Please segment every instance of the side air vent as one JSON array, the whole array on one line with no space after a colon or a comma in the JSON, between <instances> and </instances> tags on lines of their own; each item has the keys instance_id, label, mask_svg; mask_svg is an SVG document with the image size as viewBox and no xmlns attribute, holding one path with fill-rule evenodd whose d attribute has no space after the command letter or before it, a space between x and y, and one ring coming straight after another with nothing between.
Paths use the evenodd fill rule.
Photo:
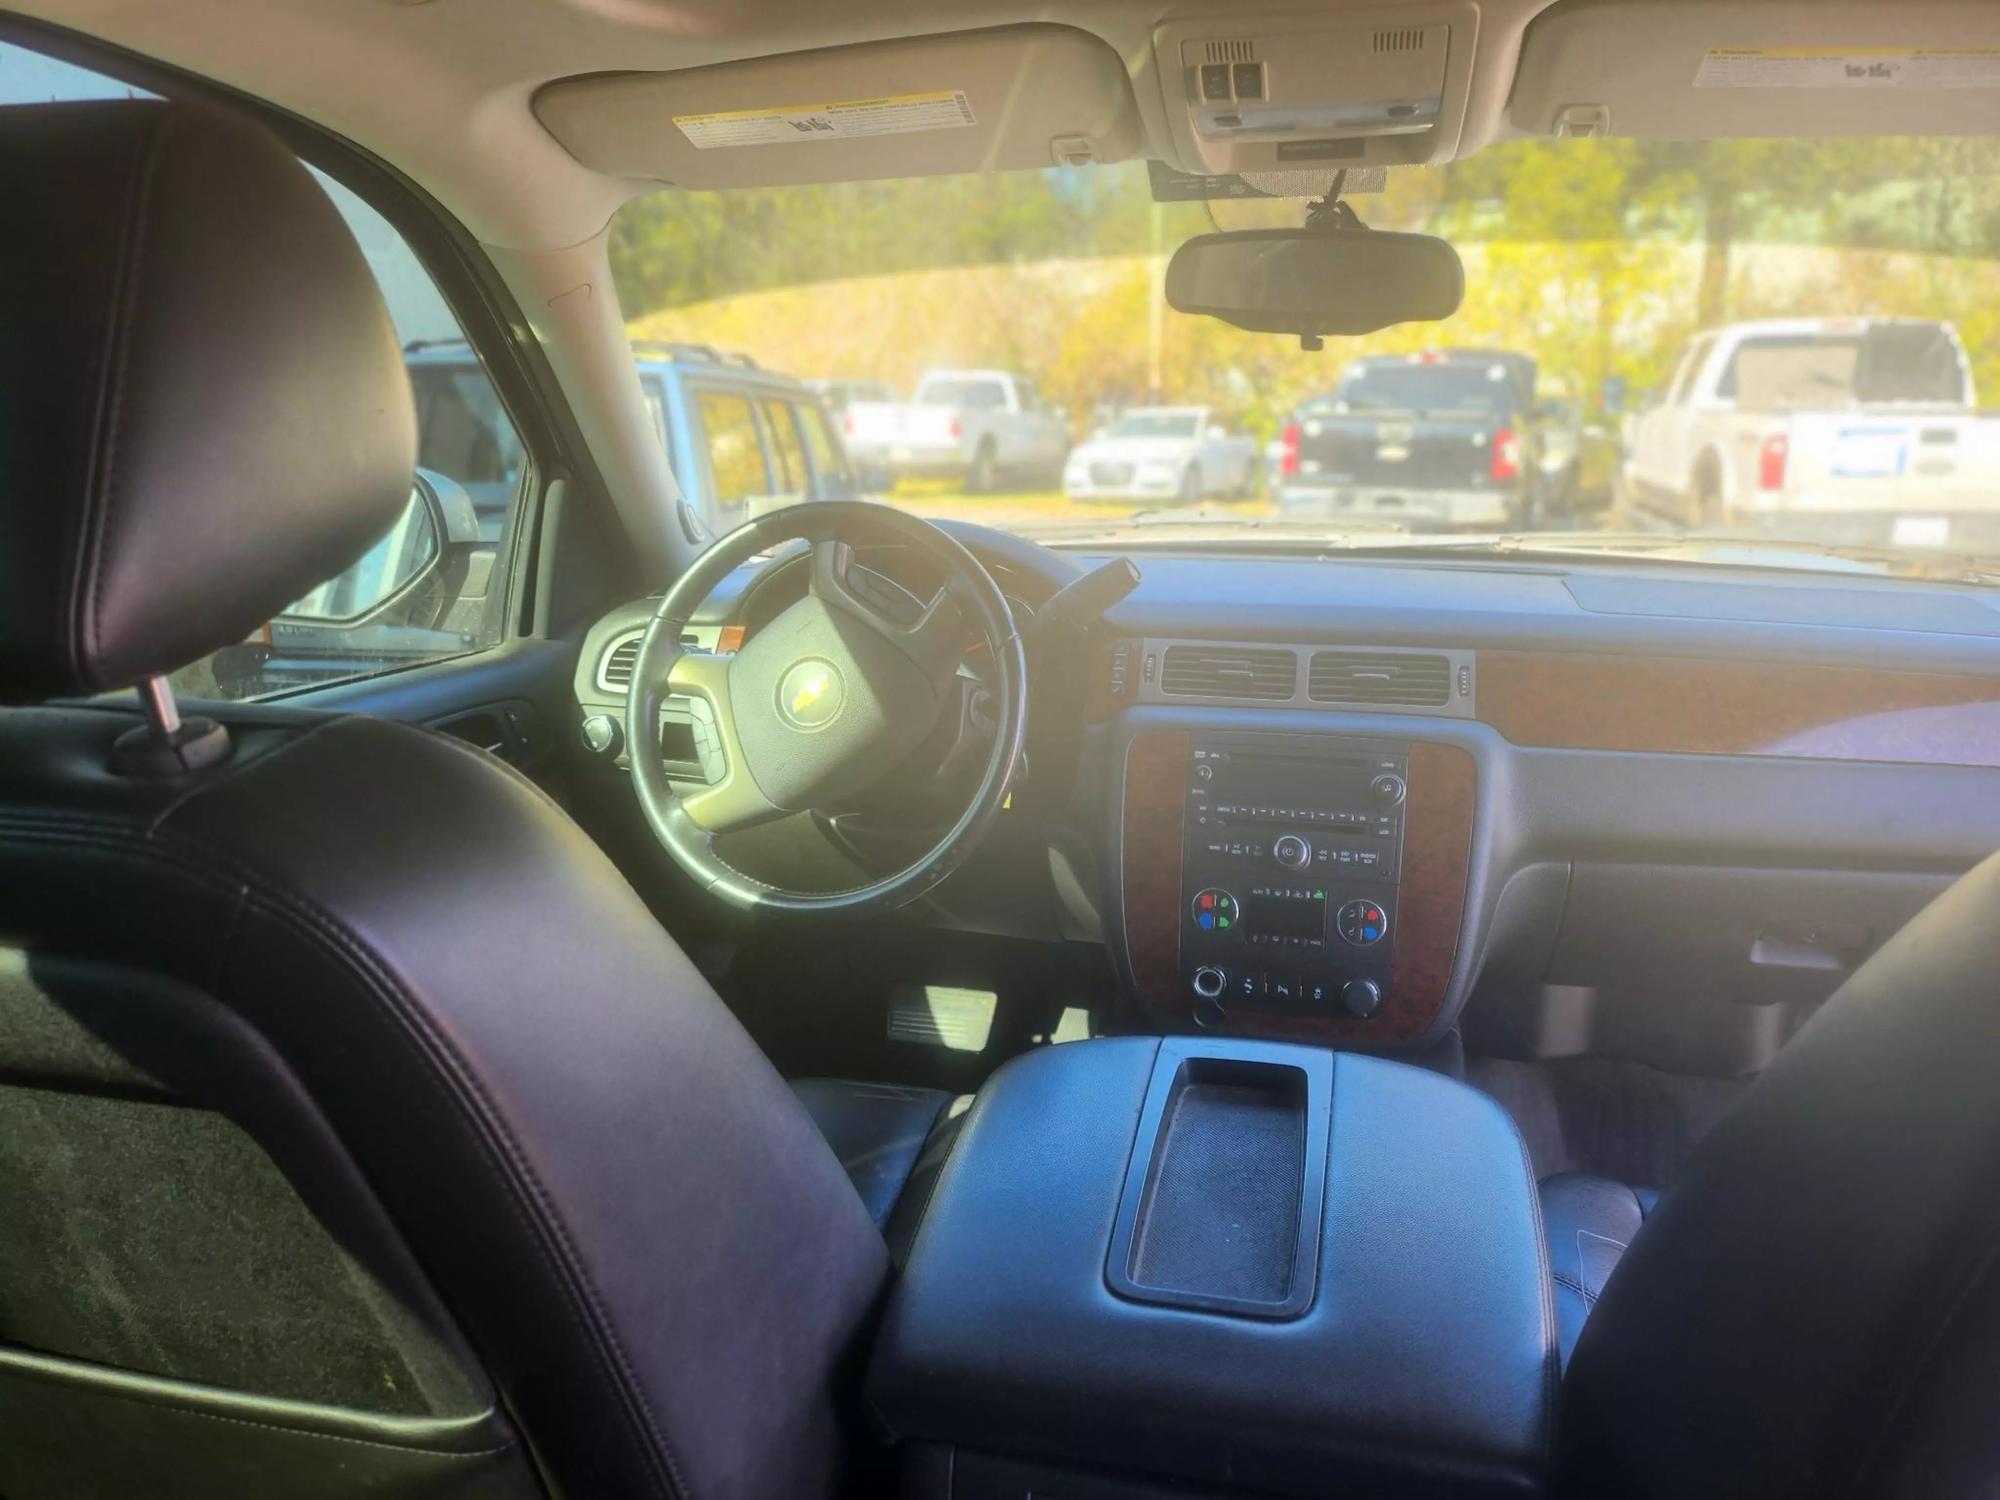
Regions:
<instances>
[{"instance_id":1,"label":"side air vent","mask_svg":"<svg viewBox=\"0 0 2000 1500\"><path fill-rule=\"evenodd\" d=\"M1205 54L1207 62L1247 62L1255 60L1254 42L1247 39L1222 40L1206 42Z\"/></svg>"},{"instance_id":2,"label":"side air vent","mask_svg":"<svg viewBox=\"0 0 2000 1500\"><path fill-rule=\"evenodd\" d=\"M636 632L617 639L601 661L598 674L598 686L605 691L622 692L629 688L633 671L644 632ZM698 636L687 632L680 638L683 645L694 646L699 644Z\"/></svg>"},{"instance_id":3,"label":"side air vent","mask_svg":"<svg viewBox=\"0 0 2000 1500\"><path fill-rule=\"evenodd\" d=\"M1279 649L1173 646L1166 649L1160 689L1167 695L1218 697L1279 701L1289 700L1296 694L1298 665L1296 652Z\"/></svg>"},{"instance_id":4,"label":"side air vent","mask_svg":"<svg viewBox=\"0 0 2000 1500\"><path fill-rule=\"evenodd\" d=\"M1308 668L1308 697L1315 702L1396 707L1442 707L1450 701L1453 673L1448 656L1431 654L1331 650L1313 653Z\"/></svg>"},{"instance_id":5,"label":"side air vent","mask_svg":"<svg viewBox=\"0 0 2000 1500\"><path fill-rule=\"evenodd\" d=\"M1395 53L1422 50L1424 33L1421 28L1392 29L1374 33L1372 51L1377 54Z\"/></svg>"}]
</instances>

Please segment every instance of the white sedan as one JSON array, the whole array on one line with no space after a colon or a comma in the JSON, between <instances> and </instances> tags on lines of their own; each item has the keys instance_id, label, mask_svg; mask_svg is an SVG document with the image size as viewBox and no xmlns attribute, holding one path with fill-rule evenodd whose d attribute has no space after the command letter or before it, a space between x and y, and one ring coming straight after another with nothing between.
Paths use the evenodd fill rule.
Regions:
<instances>
[{"instance_id":1,"label":"white sedan","mask_svg":"<svg viewBox=\"0 0 2000 1500\"><path fill-rule=\"evenodd\" d=\"M1209 496L1248 497L1256 492L1258 452L1253 438L1229 435L1223 427L1210 421L1210 409L1199 407L1156 407L1128 411L1110 430L1073 449L1064 468L1064 493L1073 500L1148 500L1164 503L1193 504Z\"/></svg>"}]
</instances>

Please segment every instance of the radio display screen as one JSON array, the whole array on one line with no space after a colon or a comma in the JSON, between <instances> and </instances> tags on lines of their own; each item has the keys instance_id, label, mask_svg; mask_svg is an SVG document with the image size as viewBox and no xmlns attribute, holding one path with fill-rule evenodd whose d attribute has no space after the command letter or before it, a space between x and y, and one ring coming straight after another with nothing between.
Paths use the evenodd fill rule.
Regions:
<instances>
[{"instance_id":1,"label":"radio display screen","mask_svg":"<svg viewBox=\"0 0 2000 1500\"><path fill-rule=\"evenodd\" d=\"M1368 787L1380 768L1375 758L1361 755L1325 755L1309 758L1231 749L1196 750L1194 794L1213 817L1236 829L1273 825L1302 832L1367 830L1375 825L1384 811L1371 799Z\"/></svg>"}]
</instances>

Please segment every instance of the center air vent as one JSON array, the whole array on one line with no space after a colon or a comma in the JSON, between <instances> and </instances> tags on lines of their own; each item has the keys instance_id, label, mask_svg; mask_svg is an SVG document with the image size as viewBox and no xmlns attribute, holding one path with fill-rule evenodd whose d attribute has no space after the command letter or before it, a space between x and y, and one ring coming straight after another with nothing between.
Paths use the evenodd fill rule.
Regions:
<instances>
[{"instance_id":1,"label":"center air vent","mask_svg":"<svg viewBox=\"0 0 2000 1500\"><path fill-rule=\"evenodd\" d=\"M1290 700L1297 691L1297 655L1289 650L1248 648L1173 646L1166 650L1160 688L1167 695L1218 697L1279 701Z\"/></svg>"},{"instance_id":2,"label":"center air vent","mask_svg":"<svg viewBox=\"0 0 2000 1500\"><path fill-rule=\"evenodd\" d=\"M643 637L643 632L634 632L615 641L601 661L598 676L598 686L605 691L623 693L629 688L635 663ZM680 643L685 646L699 645L699 638L694 633L683 633Z\"/></svg>"},{"instance_id":3,"label":"center air vent","mask_svg":"<svg viewBox=\"0 0 2000 1500\"><path fill-rule=\"evenodd\" d=\"M1315 702L1393 707L1443 707L1450 701L1452 672L1450 659L1442 654L1329 650L1314 653L1309 662L1308 695Z\"/></svg>"}]
</instances>

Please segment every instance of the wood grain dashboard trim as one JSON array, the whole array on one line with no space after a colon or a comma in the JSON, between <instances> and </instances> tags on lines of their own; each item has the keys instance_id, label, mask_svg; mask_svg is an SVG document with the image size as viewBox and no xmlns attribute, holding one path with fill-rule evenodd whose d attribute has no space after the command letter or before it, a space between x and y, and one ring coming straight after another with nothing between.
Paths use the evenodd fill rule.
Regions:
<instances>
[{"instance_id":1,"label":"wood grain dashboard trim","mask_svg":"<svg viewBox=\"0 0 2000 1500\"><path fill-rule=\"evenodd\" d=\"M1516 745L1637 752L1733 755L2000 767L2000 678L1754 661L1488 650L1478 653L1478 716Z\"/></svg>"},{"instance_id":2,"label":"wood grain dashboard trim","mask_svg":"<svg viewBox=\"0 0 2000 1500\"><path fill-rule=\"evenodd\" d=\"M1192 733L1179 729L1143 729L1133 735L1126 752L1121 829L1121 870L1124 937L1137 996L1144 1008L1157 1020L1178 1003L1182 897L1183 840L1188 767L1192 749Z\"/></svg>"},{"instance_id":3,"label":"wood grain dashboard trim","mask_svg":"<svg viewBox=\"0 0 2000 1500\"><path fill-rule=\"evenodd\" d=\"M1365 1021L1342 1016L1231 1015L1227 1029L1232 1034L1307 1041L1384 1043L1416 1039L1433 1025L1449 990L1463 928L1477 790L1476 767L1472 755L1457 746L1418 741L1411 744L1395 952L1387 1001L1379 1015ZM1143 729L1134 734L1127 748L1121 814L1121 887L1124 937L1137 998L1150 1021L1170 1031L1188 1030L1192 1008L1180 982L1184 814L1192 738L1186 729Z\"/></svg>"}]
</instances>

